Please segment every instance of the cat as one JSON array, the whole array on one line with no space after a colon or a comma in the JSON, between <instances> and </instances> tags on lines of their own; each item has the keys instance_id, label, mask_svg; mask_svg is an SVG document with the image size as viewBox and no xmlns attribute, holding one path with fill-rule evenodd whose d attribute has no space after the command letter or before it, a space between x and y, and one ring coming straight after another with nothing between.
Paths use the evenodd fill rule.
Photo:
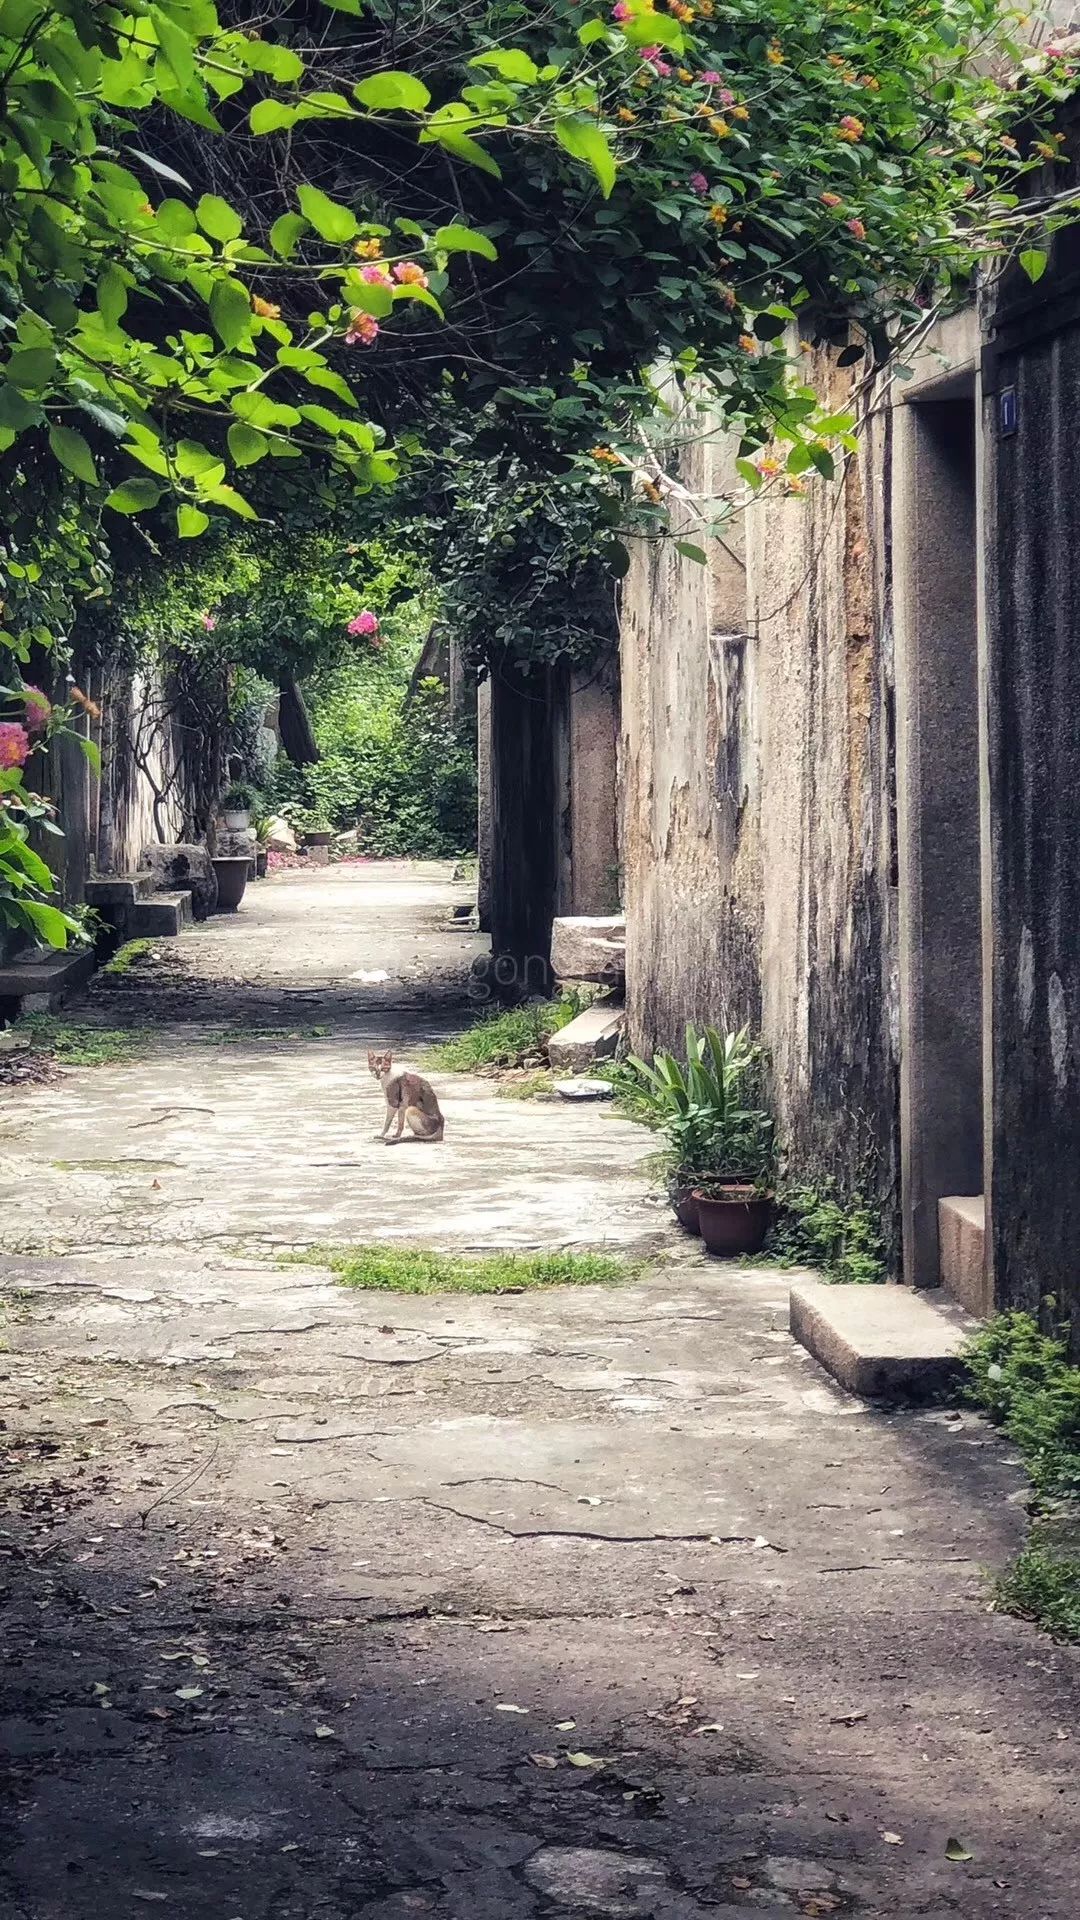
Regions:
<instances>
[{"instance_id":1,"label":"cat","mask_svg":"<svg viewBox=\"0 0 1080 1920\"><path fill-rule=\"evenodd\" d=\"M396 1144L402 1140L405 1123L416 1140L437 1143L444 1139L444 1121L435 1092L429 1083L421 1076L403 1069L393 1071L393 1057L390 1051L381 1054L368 1051L368 1067L381 1086L386 1102L386 1117L381 1133L375 1137L387 1144ZM396 1118L396 1132L389 1131Z\"/></svg>"}]
</instances>

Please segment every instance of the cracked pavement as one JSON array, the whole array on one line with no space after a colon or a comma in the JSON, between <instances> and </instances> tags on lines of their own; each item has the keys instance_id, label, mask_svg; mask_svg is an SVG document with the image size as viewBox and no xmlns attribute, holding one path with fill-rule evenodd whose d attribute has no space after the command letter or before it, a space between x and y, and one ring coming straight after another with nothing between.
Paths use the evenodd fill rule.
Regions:
<instances>
[{"instance_id":1,"label":"cracked pavement","mask_svg":"<svg viewBox=\"0 0 1080 1920\"><path fill-rule=\"evenodd\" d=\"M594 1915L681 1920L792 1913L1071 1920L1077 1910L1077 1654L990 1610L987 1570L1004 1564L1024 1536L1024 1483L1002 1440L969 1412L881 1413L845 1398L787 1336L785 1274L708 1262L649 1193L651 1137L605 1110L500 1100L484 1080L442 1080L448 1139L440 1149L386 1150L372 1139L381 1117L365 1051L387 1037L415 1053L450 1019L477 942L444 917L463 895L447 871L394 865L269 881L227 931L192 929L143 980L92 989L86 1017L152 1029L144 1056L0 1098L0 1238L4 1287L2 1399L5 1805L0 1894L10 1920L125 1920L155 1907L181 1920L523 1920ZM626 1285L475 1297L355 1293L318 1268L276 1264L281 1248L393 1236L446 1247L614 1246L646 1263ZM377 955L389 978L365 995L348 977ZM305 1033L275 981L303 981ZM334 929L319 958L321 885Z\"/></svg>"}]
</instances>

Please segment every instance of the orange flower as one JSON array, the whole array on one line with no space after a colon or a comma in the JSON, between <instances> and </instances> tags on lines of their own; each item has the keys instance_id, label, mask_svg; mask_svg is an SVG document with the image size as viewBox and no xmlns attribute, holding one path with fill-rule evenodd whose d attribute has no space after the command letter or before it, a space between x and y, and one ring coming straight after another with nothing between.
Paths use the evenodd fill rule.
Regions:
<instances>
[{"instance_id":1,"label":"orange flower","mask_svg":"<svg viewBox=\"0 0 1080 1920\"><path fill-rule=\"evenodd\" d=\"M775 477L781 470L781 463L775 458L771 456L760 456L756 462L758 472L765 478Z\"/></svg>"},{"instance_id":2,"label":"orange flower","mask_svg":"<svg viewBox=\"0 0 1080 1920\"><path fill-rule=\"evenodd\" d=\"M743 332L739 337L738 345L746 354L755 355L759 352L759 344L755 336Z\"/></svg>"},{"instance_id":3,"label":"orange flower","mask_svg":"<svg viewBox=\"0 0 1080 1920\"><path fill-rule=\"evenodd\" d=\"M749 121L750 116L749 109L744 105L739 104L734 107L730 110L732 120L743 122Z\"/></svg>"},{"instance_id":4,"label":"orange flower","mask_svg":"<svg viewBox=\"0 0 1080 1920\"><path fill-rule=\"evenodd\" d=\"M869 91L876 91L880 90L880 82L876 77L864 74L859 77L859 84Z\"/></svg>"},{"instance_id":5,"label":"orange flower","mask_svg":"<svg viewBox=\"0 0 1080 1920\"><path fill-rule=\"evenodd\" d=\"M73 685L70 690L70 696L72 703L78 706L88 714L91 718L96 720L101 718L101 707L91 699L77 686Z\"/></svg>"},{"instance_id":6,"label":"orange flower","mask_svg":"<svg viewBox=\"0 0 1080 1920\"><path fill-rule=\"evenodd\" d=\"M849 143L854 144L860 140L865 130L864 122L854 115L846 115L841 119L837 132L840 139Z\"/></svg>"},{"instance_id":7,"label":"orange flower","mask_svg":"<svg viewBox=\"0 0 1080 1920\"><path fill-rule=\"evenodd\" d=\"M731 129L729 123L721 117L712 117L709 122L709 127L714 136L719 140L730 136Z\"/></svg>"},{"instance_id":8,"label":"orange flower","mask_svg":"<svg viewBox=\"0 0 1080 1920\"><path fill-rule=\"evenodd\" d=\"M621 457L609 447L602 445L592 447L591 452L592 458L604 463L616 465L622 465Z\"/></svg>"},{"instance_id":9,"label":"orange flower","mask_svg":"<svg viewBox=\"0 0 1080 1920\"><path fill-rule=\"evenodd\" d=\"M680 67L676 69L677 78L684 84L690 84L693 80L694 76L690 70L684 67Z\"/></svg>"},{"instance_id":10,"label":"orange flower","mask_svg":"<svg viewBox=\"0 0 1080 1920\"><path fill-rule=\"evenodd\" d=\"M697 11L702 18L708 19L713 17L715 10L714 0L698 0L698 4Z\"/></svg>"},{"instance_id":11,"label":"orange flower","mask_svg":"<svg viewBox=\"0 0 1080 1920\"><path fill-rule=\"evenodd\" d=\"M625 124L631 124L636 122L637 116L634 111L625 106L620 106L617 110L616 117Z\"/></svg>"},{"instance_id":12,"label":"orange flower","mask_svg":"<svg viewBox=\"0 0 1080 1920\"><path fill-rule=\"evenodd\" d=\"M800 477L789 477L784 480L783 490L786 495L801 496L806 493L806 484Z\"/></svg>"},{"instance_id":13,"label":"orange flower","mask_svg":"<svg viewBox=\"0 0 1080 1920\"><path fill-rule=\"evenodd\" d=\"M714 203L709 210L709 219L715 225L720 227L726 224L729 217L729 209L721 203Z\"/></svg>"},{"instance_id":14,"label":"orange flower","mask_svg":"<svg viewBox=\"0 0 1080 1920\"><path fill-rule=\"evenodd\" d=\"M662 495L659 488L651 480L645 480L642 484L642 489L647 498L654 504L658 505L662 505Z\"/></svg>"},{"instance_id":15,"label":"orange flower","mask_svg":"<svg viewBox=\"0 0 1080 1920\"><path fill-rule=\"evenodd\" d=\"M280 306L267 301L260 296L254 295L251 302L253 310L258 316L269 319L279 319L281 311Z\"/></svg>"},{"instance_id":16,"label":"orange flower","mask_svg":"<svg viewBox=\"0 0 1080 1920\"><path fill-rule=\"evenodd\" d=\"M766 58L769 64L776 66L783 64L785 58L782 47L779 41L774 39L769 45L766 51Z\"/></svg>"},{"instance_id":17,"label":"orange flower","mask_svg":"<svg viewBox=\"0 0 1080 1920\"><path fill-rule=\"evenodd\" d=\"M684 3L684 0L668 0L668 12L684 25L689 25L695 17L695 8Z\"/></svg>"},{"instance_id":18,"label":"orange flower","mask_svg":"<svg viewBox=\"0 0 1080 1920\"><path fill-rule=\"evenodd\" d=\"M826 207L833 208L840 206L842 203L842 197L836 193L830 192L823 192L820 196L821 201Z\"/></svg>"},{"instance_id":19,"label":"orange flower","mask_svg":"<svg viewBox=\"0 0 1080 1920\"><path fill-rule=\"evenodd\" d=\"M361 239L355 244L354 251L357 256L363 259L374 260L380 258L382 254L382 244L378 238Z\"/></svg>"}]
</instances>

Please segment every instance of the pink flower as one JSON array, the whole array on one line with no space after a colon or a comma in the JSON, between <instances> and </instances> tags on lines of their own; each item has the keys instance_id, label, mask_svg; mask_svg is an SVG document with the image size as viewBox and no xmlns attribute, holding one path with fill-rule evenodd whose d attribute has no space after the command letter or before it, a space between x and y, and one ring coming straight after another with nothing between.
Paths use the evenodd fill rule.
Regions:
<instances>
[{"instance_id":1,"label":"pink flower","mask_svg":"<svg viewBox=\"0 0 1080 1920\"><path fill-rule=\"evenodd\" d=\"M211 613L204 613L201 618L201 623L204 629L207 633L211 633L215 631L218 623L216 616Z\"/></svg>"},{"instance_id":2,"label":"pink flower","mask_svg":"<svg viewBox=\"0 0 1080 1920\"><path fill-rule=\"evenodd\" d=\"M347 633L356 636L372 637L378 634L379 624L377 616L369 610L364 610L347 623Z\"/></svg>"},{"instance_id":3,"label":"pink flower","mask_svg":"<svg viewBox=\"0 0 1080 1920\"><path fill-rule=\"evenodd\" d=\"M369 264L361 268L360 276L363 281L369 284L385 284L390 276L387 267L381 264Z\"/></svg>"},{"instance_id":4,"label":"pink flower","mask_svg":"<svg viewBox=\"0 0 1080 1920\"><path fill-rule=\"evenodd\" d=\"M866 239L866 229L863 221L856 216L847 220L846 224L848 229L854 236L859 241Z\"/></svg>"},{"instance_id":5,"label":"pink flower","mask_svg":"<svg viewBox=\"0 0 1080 1920\"><path fill-rule=\"evenodd\" d=\"M672 71L671 65L664 60L661 46L657 44L644 48L640 50L640 58L653 69L654 73L661 77L669 77Z\"/></svg>"},{"instance_id":6,"label":"pink flower","mask_svg":"<svg viewBox=\"0 0 1080 1920\"><path fill-rule=\"evenodd\" d=\"M426 288L428 284L428 277L421 267L415 262L407 261L396 264L393 269L395 279L400 283L406 285L414 285Z\"/></svg>"},{"instance_id":7,"label":"pink flower","mask_svg":"<svg viewBox=\"0 0 1080 1920\"><path fill-rule=\"evenodd\" d=\"M729 89L723 89L718 97L718 104L727 107L735 103L736 95Z\"/></svg>"},{"instance_id":8,"label":"pink flower","mask_svg":"<svg viewBox=\"0 0 1080 1920\"><path fill-rule=\"evenodd\" d=\"M51 703L43 691L34 686L27 684L20 689L26 708L25 724L27 731L31 734L44 732L52 715Z\"/></svg>"},{"instance_id":9,"label":"pink flower","mask_svg":"<svg viewBox=\"0 0 1080 1920\"><path fill-rule=\"evenodd\" d=\"M705 175L699 172L690 175L687 183L691 190L697 194L704 195L709 192L709 184Z\"/></svg>"},{"instance_id":10,"label":"pink flower","mask_svg":"<svg viewBox=\"0 0 1080 1920\"><path fill-rule=\"evenodd\" d=\"M30 737L25 728L17 722L0 722L0 770L9 770L21 767L25 764L30 752Z\"/></svg>"},{"instance_id":11,"label":"pink flower","mask_svg":"<svg viewBox=\"0 0 1080 1920\"><path fill-rule=\"evenodd\" d=\"M359 344L370 345L378 338L379 326L372 316L359 312L354 314L345 338L346 344L353 345Z\"/></svg>"},{"instance_id":12,"label":"pink flower","mask_svg":"<svg viewBox=\"0 0 1080 1920\"><path fill-rule=\"evenodd\" d=\"M617 0L612 10L612 19L616 22L621 24L631 18L631 9L626 0Z\"/></svg>"},{"instance_id":13,"label":"pink flower","mask_svg":"<svg viewBox=\"0 0 1080 1920\"><path fill-rule=\"evenodd\" d=\"M722 76L718 71L710 69L701 73L699 77L699 83L710 86L716 85L720 85L722 81Z\"/></svg>"}]
</instances>

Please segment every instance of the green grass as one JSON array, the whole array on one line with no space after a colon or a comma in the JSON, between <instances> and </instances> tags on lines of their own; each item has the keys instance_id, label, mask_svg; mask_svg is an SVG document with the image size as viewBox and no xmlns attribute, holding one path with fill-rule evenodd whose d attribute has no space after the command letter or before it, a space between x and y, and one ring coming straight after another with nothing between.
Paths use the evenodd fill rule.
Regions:
<instances>
[{"instance_id":1,"label":"green grass","mask_svg":"<svg viewBox=\"0 0 1080 1920\"><path fill-rule=\"evenodd\" d=\"M103 974L115 977L125 975L138 965L151 951L153 944L151 940L144 938L138 938L124 943L102 969Z\"/></svg>"},{"instance_id":2,"label":"green grass","mask_svg":"<svg viewBox=\"0 0 1080 1920\"><path fill-rule=\"evenodd\" d=\"M280 1257L283 1265L313 1265L334 1271L342 1285L362 1289L418 1294L513 1292L565 1285L603 1285L634 1278L640 1268L617 1255L560 1253L448 1254L415 1247L377 1244L365 1247L315 1246Z\"/></svg>"},{"instance_id":3,"label":"green grass","mask_svg":"<svg viewBox=\"0 0 1080 1920\"><path fill-rule=\"evenodd\" d=\"M16 1024L16 1031L28 1035L35 1050L50 1053L60 1065L87 1066L119 1063L133 1059L142 1051L148 1037L143 1029L109 1029L69 1022L48 1014L33 1014L25 1017Z\"/></svg>"},{"instance_id":4,"label":"green grass","mask_svg":"<svg viewBox=\"0 0 1080 1920\"><path fill-rule=\"evenodd\" d=\"M1060 1553L1040 1543L1037 1532L1009 1570L996 1582L995 1599L998 1610L1028 1619L1059 1639L1080 1643L1080 1557Z\"/></svg>"},{"instance_id":5,"label":"green grass","mask_svg":"<svg viewBox=\"0 0 1080 1920\"><path fill-rule=\"evenodd\" d=\"M1036 1518L1031 1538L1015 1563L996 1584L996 1603L1000 1609L1030 1619L1058 1638L1080 1642L1080 1557L1069 1549L1080 1533L1080 1371L1069 1363L1065 1342L1043 1334L1033 1316L1012 1310L995 1317L969 1341L965 1356L968 1372L967 1398L1000 1425L1019 1449L1032 1482Z\"/></svg>"},{"instance_id":6,"label":"green grass","mask_svg":"<svg viewBox=\"0 0 1080 1920\"><path fill-rule=\"evenodd\" d=\"M520 1079L502 1081L496 1089L497 1097L522 1101L552 1096L555 1083L554 1073L547 1069L540 1069Z\"/></svg>"},{"instance_id":7,"label":"green grass","mask_svg":"<svg viewBox=\"0 0 1080 1920\"><path fill-rule=\"evenodd\" d=\"M432 1069L466 1073L521 1065L529 1055L543 1054L549 1037L568 1024L587 1004L586 996L578 992L569 992L558 999L486 1014L472 1025L433 1048L426 1057L425 1064Z\"/></svg>"}]
</instances>

